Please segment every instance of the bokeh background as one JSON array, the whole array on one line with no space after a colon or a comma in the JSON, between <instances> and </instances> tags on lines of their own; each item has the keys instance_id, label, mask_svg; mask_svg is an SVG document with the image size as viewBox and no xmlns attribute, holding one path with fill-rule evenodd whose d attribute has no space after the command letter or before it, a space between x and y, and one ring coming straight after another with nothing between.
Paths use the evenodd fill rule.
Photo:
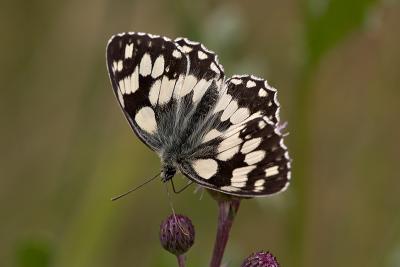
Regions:
<instances>
[{"instance_id":1,"label":"bokeh background","mask_svg":"<svg viewBox=\"0 0 400 267\"><path fill-rule=\"evenodd\" d=\"M104 0L38 1L16 0L0 4L1 37L0 163L0 266L35 267L176 266L175 259L161 248L158 239L159 223L171 212L162 182L154 182L121 201L111 202L109 198L150 177L159 170L159 159L133 135L115 100L106 71L105 49L108 38L113 34L124 31L142 31L174 37L183 36L199 41L218 53L227 75L249 73L264 77L279 90L282 119L289 122L287 143L293 158L293 184L284 194L268 198L244 201L234 225L224 261L235 267L251 252L262 249L271 251L277 256L282 266L302 267L319 266L371 266L400 267L400 177L399 173L400 131L399 121L400 109L400 6L398 1L353 0L265 1L261 0L239 1L156 1ZM173 197L176 210L191 217L197 229L196 243L188 254L188 266L202 267L208 264L215 235L217 210L214 201L207 195L193 194L193 188Z\"/></svg>"}]
</instances>

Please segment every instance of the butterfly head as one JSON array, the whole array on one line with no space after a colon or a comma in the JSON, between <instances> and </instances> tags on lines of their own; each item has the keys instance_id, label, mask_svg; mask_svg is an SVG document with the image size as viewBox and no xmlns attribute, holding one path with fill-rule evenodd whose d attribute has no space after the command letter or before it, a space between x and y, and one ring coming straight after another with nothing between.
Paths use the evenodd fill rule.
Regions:
<instances>
[{"instance_id":1,"label":"butterfly head","mask_svg":"<svg viewBox=\"0 0 400 267\"><path fill-rule=\"evenodd\" d=\"M172 165L168 164L164 164L162 168L161 175L161 180L164 182L166 182L172 179L176 173L176 168Z\"/></svg>"}]
</instances>

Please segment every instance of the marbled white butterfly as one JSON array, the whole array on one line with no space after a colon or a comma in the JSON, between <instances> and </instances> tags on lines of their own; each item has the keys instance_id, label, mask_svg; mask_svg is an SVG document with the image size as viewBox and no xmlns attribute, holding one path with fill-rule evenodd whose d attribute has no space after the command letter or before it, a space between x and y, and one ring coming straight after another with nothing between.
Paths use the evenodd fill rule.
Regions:
<instances>
[{"instance_id":1,"label":"marbled white butterfly","mask_svg":"<svg viewBox=\"0 0 400 267\"><path fill-rule=\"evenodd\" d=\"M237 75L226 79L223 68L218 62L217 55L199 43L183 38L172 40L168 38L144 33L122 33L111 37L107 47L107 65L114 92L130 125L139 138L160 156L162 163L161 179L165 182L173 178L177 170L182 173L191 180L207 188L238 196L264 196L285 190L289 184L290 176L290 160L287 149L283 142L283 136L279 122L279 106L276 89L272 87L264 80L251 75Z\"/></svg>"}]
</instances>

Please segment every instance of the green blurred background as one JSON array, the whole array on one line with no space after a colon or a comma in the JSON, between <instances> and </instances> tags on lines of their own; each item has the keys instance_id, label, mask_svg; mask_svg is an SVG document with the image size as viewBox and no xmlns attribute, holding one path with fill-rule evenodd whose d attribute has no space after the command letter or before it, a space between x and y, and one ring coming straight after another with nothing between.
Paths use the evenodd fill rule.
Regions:
<instances>
[{"instance_id":1,"label":"green blurred background","mask_svg":"<svg viewBox=\"0 0 400 267\"><path fill-rule=\"evenodd\" d=\"M248 73L267 78L272 85L278 88L282 119L289 122L287 143L293 158L293 183L285 193L274 197L244 201L235 222L224 260L236 267L251 252L262 249L273 251L283 266L301 267L318 266L373 266L400 267L400 177L399 173L400 129L399 123L400 107L400 4L396 1L352 0L266 1L156 1L101 0L41 1L16 0L2 3L0 8L1 50L1 83L0 114L2 122L0 144L0 266L35 267L176 266L175 259L161 248L158 239L159 224L170 212L164 188L158 180L119 202L110 202L110 197L127 189L151 176L159 170L159 159L134 136L120 111L107 76L105 61L105 49L108 38L113 34L124 31L142 31L174 37L183 36L199 41L218 53L227 75ZM193 188L173 197L176 210L191 217L197 229L196 243L188 254L188 266L202 267L208 265L215 233L217 208L208 195L193 194Z\"/></svg>"}]
</instances>

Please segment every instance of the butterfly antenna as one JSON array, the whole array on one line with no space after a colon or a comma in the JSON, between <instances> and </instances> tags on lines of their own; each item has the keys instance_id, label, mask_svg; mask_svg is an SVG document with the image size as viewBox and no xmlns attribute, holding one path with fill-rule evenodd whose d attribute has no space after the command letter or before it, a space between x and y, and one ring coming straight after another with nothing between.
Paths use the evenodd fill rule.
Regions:
<instances>
[{"instance_id":1,"label":"butterfly antenna","mask_svg":"<svg viewBox=\"0 0 400 267\"><path fill-rule=\"evenodd\" d=\"M114 201L119 199L133 192L154 180L155 179L161 174L161 172L157 174L153 177L144 182L138 186L137 186L122 194L114 197L110 199L112 200L110 201Z\"/></svg>"},{"instance_id":2,"label":"butterfly antenna","mask_svg":"<svg viewBox=\"0 0 400 267\"><path fill-rule=\"evenodd\" d=\"M164 183L165 185L166 190L168 199L169 200L169 204L173 214L174 219L179 228L182 232L184 235L188 236L189 234L187 230L183 227L177 219L176 216L175 210L173 204L173 203L168 187L167 183Z\"/></svg>"}]
</instances>

